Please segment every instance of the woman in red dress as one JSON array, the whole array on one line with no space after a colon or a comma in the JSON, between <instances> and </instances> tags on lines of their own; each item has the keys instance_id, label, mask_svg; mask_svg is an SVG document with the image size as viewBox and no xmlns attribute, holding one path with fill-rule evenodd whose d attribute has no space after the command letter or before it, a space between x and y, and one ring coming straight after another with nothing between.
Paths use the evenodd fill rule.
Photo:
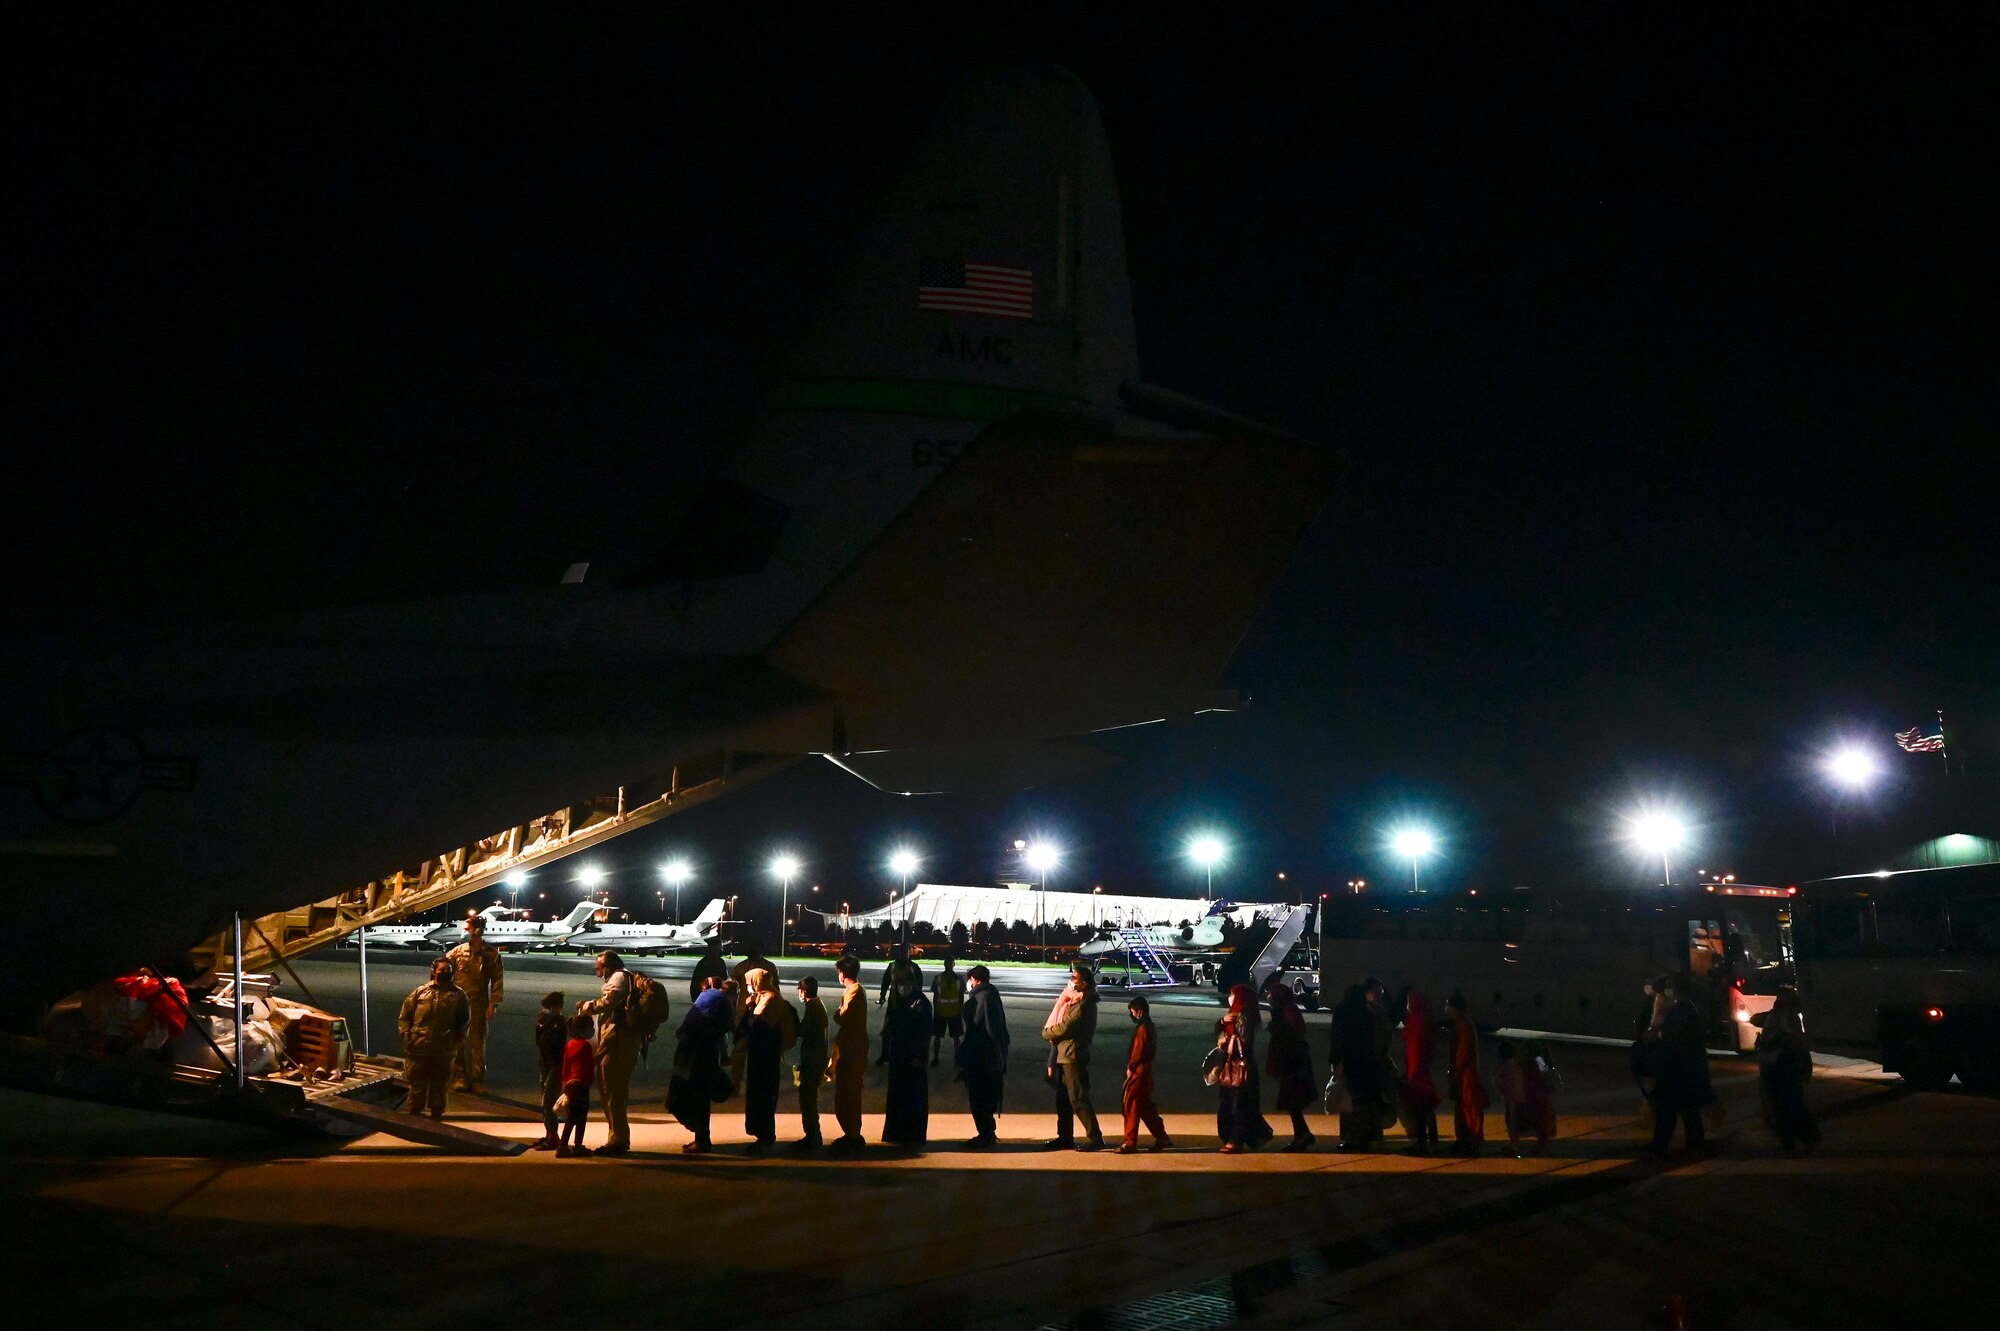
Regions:
<instances>
[{"instance_id":1,"label":"woman in red dress","mask_svg":"<svg viewBox=\"0 0 2000 1331\"><path fill-rule=\"evenodd\" d=\"M1402 995L1403 1018L1404 1076L1399 1090L1403 1123L1414 1154L1427 1154L1440 1143L1436 1111L1441 1098L1435 1085L1433 1067L1436 1040L1435 1015L1426 995L1411 986Z\"/></svg>"},{"instance_id":2,"label":"woman in red dress","mask_svg":"<svg viewBox=\"0 0 2000 1331\"><path fill-rule=\"evenodd\" d=\"M1446 999L1452 1044L1450 1075L1450 1087L1455 1106L1456 1153L1476 1156L1483 1144L1487 1100L1480 1072L1478 1032L1467 1011L1467 1001L1462 993L1456 991Z\"/></svg>"}]
</instances>

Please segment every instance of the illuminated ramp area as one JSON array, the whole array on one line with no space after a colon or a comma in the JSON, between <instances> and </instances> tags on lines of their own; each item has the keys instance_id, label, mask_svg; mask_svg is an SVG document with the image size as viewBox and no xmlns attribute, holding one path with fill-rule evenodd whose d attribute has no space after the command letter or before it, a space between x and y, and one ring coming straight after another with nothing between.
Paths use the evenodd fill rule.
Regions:
<instances>
[{"instance_id":1,"label":"illuminated ramp area","mask_svg":"<svg viewBox=\"0 0 2000 1331\"><path fill-rule=\"evenodd\" d=\"M801 755L742 754L724 751L672 772L667 789L645 802L629 805L624 787L611 797L565 807L422 862L414 871L401 870L310 904L243 920L243 969L253 971L330 946L362 928L397 920L494 886L508 874L554 862L701 803L795 762ZM230 931L224 930L203 949L219 966L230 964Z\"/></svg>"}]
</instances>

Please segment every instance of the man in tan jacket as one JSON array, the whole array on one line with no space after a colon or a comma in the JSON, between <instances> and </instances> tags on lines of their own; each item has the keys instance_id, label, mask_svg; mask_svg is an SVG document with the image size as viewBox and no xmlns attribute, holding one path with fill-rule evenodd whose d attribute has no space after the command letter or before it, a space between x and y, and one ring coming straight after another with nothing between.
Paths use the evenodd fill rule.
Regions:
<instances>
[{"instance_id":1,"label":"man in tan jacket","mask_svg":"<svg viewBox=\"0 0 2000 1331\"><path fill-rule=\"evenodd\" d=\"M453 968L456 985L463 994L469 1010L470 1024L454 1063L453 1089L483 1094L485 1090L486 1044L488 1025L503 1000L504 966L500 952L484 940L485 919L475 914L466 920L466 939L446 953Z\"/></svg>"},{"instance_id":2,"label":"man in tan jacket","mask_svg":"<svg viewBox=\"0 0 2000 1331\"><path fill-rule=\"evenodd\" d=\"M834 1017L836 1032L828 1073L834 1084L834 1111L843 1135L830 1148L843 1153L860 1150L864 1143L862 1132L863 1095L870 1043L867 1027L868 998L858 979L859 965L853 957L843 956L835 966L842 985L842 995Z\"/></svg>"},{"instance_id":3,"label":"man in tan jacket","mask_svg":"<svg viewBox=\"0 0 2000 1331\"><path fill-rule=\"evenodd\" d=\"M593 971L603 981L599 998L580 1002L576 1012L594 1017L597 1024L597 1087L608 1129L607 1143L597 1149L596 1155L621 1155L629 1152L631 1141L627 1109L630 1085L640 1054L640 1037L634 1026L632 980L619 955L608 950L597 953Z\"/></svg>"},{"instance_id":4,"label":"man in tan jacket","mask_svg":"<svg viewBox=\"0 0 2000 1331\"><path fill-rule=\"evenodd\" d=\"M442 1119L446 1104L446 1086L454 1056L460 1048L470 1021L466 998L453 981L453 964L445 957L434 959L429 980L407 996L400 1010L398 1024L405 1052L405 1078L411 1090L406 1112Z\"/></svg>"}]
</instances>

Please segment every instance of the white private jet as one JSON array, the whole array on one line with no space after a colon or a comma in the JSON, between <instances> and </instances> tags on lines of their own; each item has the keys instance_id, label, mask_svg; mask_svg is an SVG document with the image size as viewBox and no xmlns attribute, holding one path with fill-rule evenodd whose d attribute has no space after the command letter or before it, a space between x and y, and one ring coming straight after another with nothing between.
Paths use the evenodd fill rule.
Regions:
<instances>
[{"instance_id":1,"label":"white private jet","mask_svg":"<svg viewBox=\"0 0 2000 1331\"><path fill-rule=\"evenodd\" d=\"M578 902L561 920L537 922L527 917L527 912L513 912L495 905L479 913L486 920L485 935L487 943L500 950L514 950L560 943L582 928L592 916L606 910L602 904L592 900ZM466 938L465 922L459 921L434 928L427 936L427 942L442 949L454 946Z\"/></svg>"},{"instance_id":2,"label":"white private jet","mask_svg":"<svg viewBox=\"0 0 2000 1331\"><path fill-rule=\"evenodd\" d=\"M437 931L439 926L429 923L369 926L358 931L351 938L343 941L343 946L355 945L364 940L369 946L420 949L432 947L430 936ZM493 921L505 914L504 908L494 905L479 913L488 919L489 928Z\"/></svg>"},{"instance_id":3,"label":"white private jet","mask_svg":"<svg viewBox=\"0 0 2000 1331\"><path fill-rule=\"evenodd\" d=\"M1222 915L1212 914L1197 922L1180 926L1161 924L1148 925L1136 931L1143 937L1144 943L1158 953L1182 956L1213 952L1223 944ZM1078 956L1087 958L1117 954L1127 950L1125 935L1133 931L1108 926L1078 948Z\"/></svg>"},{"instance_id":4,"label":"white private jet","mask_svg":"<svg viewBox=\"0 0 2000 1331\"><path fill-rule=\"evenodd\" d=\"M622 953L657 954L673 951L698 950L716 933L723 915L724 899L718 898L710 900L689 925L596 922L588 924L564 940L560 945L568 948L606 949Z\"/></svg>"}]
</instances>

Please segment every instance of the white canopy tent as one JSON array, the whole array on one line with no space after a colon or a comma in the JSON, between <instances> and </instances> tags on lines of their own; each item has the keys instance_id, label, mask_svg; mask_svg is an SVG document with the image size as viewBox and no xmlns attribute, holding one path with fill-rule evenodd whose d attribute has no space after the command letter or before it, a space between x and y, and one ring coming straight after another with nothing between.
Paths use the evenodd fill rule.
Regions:
<instances>
[{"instance_id":1,"label":"white canopy tent","mask_svg":"<svg viewBox=\"0 0 2000 1331\"><path fill-rule=\"evenodd\" d=\"M850 927L871 927L878 924L928 923L946 933L955 924L1025 921L1034 926L1064 922L1083 930L1104 924L1141 925L1190 923L1208 914L1212 903L1199 898L1149 897L1082 891L1040 890L1029 884L1010 884L997 887L920 884L890 905L844 917ZM1250 923L1256 914L1270 909L1270 903L1231 902L1230 914L1240 923Z\"/></svg>"}]
</instances>

